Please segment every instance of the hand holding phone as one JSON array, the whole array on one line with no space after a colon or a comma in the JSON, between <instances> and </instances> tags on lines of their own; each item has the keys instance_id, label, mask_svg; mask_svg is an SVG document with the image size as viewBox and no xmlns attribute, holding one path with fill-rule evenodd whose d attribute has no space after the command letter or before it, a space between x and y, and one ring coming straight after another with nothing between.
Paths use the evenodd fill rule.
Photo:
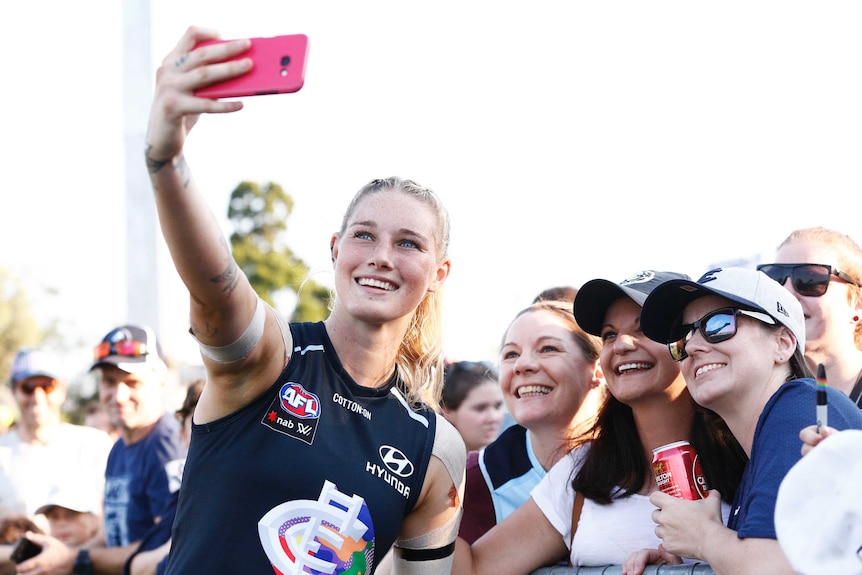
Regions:
<instances>
[{"instance_id":1,"label":"hand holding phone","mask_svg":"<svg viewBox=\"0 0 862 575\"><path fill-rule=\"evenodd\" d=\"M251 38L251 48L235 58L252 58L253 68L247 73L194 91L195 96L216 99L296 92L303 87L308 47L308 37L303 34L297 34L262 38ZM225 40L216 40L199 43L196 47L221 42Z\"/></svg>"},{"instance_id":2,"label":"hand holding phone","mask_svg":"<svg viewBox=\"0 0 862 575\"><path fill-rule=\"evenodd\" d=\"M42 550L42 546L33 542L26 537L22 536L16 544L9 558L16 564L20 563L38 555Z\"/></svg>"}]
</instances>

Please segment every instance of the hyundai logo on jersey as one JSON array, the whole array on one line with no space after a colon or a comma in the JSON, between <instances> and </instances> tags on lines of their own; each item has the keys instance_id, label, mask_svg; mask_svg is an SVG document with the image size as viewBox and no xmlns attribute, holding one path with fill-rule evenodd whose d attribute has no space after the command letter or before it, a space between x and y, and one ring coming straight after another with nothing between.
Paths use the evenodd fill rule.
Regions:
<instances>
[{"instance_id":1,"label":"hyundai logo on jersey","mask_svg":"<svg viewBox=\"0 0 862 575\"><path fill-rule=\"evenodd\" d=\"M403 452L392 446L384 445L379 448L379 454L385 466L393 473L401 477L407 477L412 475L414 468L412 464Z\"/></svg>"}]
</instances>

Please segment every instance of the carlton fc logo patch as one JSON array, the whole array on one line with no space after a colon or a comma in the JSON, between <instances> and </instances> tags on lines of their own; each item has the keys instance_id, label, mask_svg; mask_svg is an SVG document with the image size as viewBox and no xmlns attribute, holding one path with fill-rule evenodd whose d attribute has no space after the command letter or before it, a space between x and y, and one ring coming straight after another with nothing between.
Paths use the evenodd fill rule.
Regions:
<instances>
[{"instance_id":1,"label":"carlton fc logo patch","mask_svg":"<svg viewBox=\"0 0 862 575\"><path fill-rule=\"evenodd\" d=\"M304 389L302 385L292 382L287 382L280 389L277 397L273 399L261 422L269 428L304 442L311 445L314 439L319 422L321 406L318 396Z\"/></svg>"},{"instance_id":2,"label":"carlton fc logo patch","mask_svg":"<svg viewBox=\"0 0 862 575\"><path fill-rule=\"evenodd\" d=\"M375 530L367 504L362 497L341 492L333 483L326 481L317 500L292 500L276 506L259 520L258 529L261 544L276 574L285 575L327 574L332 575L357 575L369 573L379 558L375 557Z\"/></svg>"}]
</instances>

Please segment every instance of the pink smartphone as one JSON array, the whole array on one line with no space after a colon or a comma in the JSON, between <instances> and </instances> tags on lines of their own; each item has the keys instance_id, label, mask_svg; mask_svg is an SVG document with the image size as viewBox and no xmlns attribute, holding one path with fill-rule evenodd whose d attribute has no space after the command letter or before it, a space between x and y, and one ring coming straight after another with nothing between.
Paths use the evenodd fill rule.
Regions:
<instances>
[{"instance_id":1,"label":"pink smartphone","mask_svg":"<svg viewBox=\"0 0 862 575\"><path fill-rule=\"evenodd\" d=\"M308 37L303 34L269 37L251 38L251 48L235 58L251 58L254 63L252 70L241 76L205 87L195 91L195 96L216 99L296 92L303 87L308 47ZM204 41L199 46L221 42L225 40Z\"/></svg>"}]
</instances>

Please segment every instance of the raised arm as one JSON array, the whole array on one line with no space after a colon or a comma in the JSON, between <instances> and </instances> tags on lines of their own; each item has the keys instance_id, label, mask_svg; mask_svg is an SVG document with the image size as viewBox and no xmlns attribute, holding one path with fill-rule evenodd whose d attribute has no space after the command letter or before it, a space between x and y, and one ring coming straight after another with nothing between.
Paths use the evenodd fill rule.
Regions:
<instances>
[{"instance_id":1,"label":"raised arm","mask_svg":"<svg viewBox=\"0 0 862 575\"><path fill-rule=\"evenodd\" d=\"M183 156L183 148L189 132L202 113L229 113L242 109L242 102L212 100L193 96L194 89L246 73L251 67L250 59L226 60L247 50L250 44L247 39L194 48L199 42L219 37L214 31L191 26L157 71L155 93L149 122L146 146L146 160L154 190L160 225L176 269L190 293L190 319L192 332L203 345L219 348L233 344L249 329L258 306L257 296L235 261L213 213L198 189ZM204 421L223 415L246 403L273 382L285 364L271 358L284 358L284 345L281 333L271 312L266 310L263 334L255 340L251 351L238 360L216 361L203 357L208 373L208 389L198 408L197 420Z\"/></svg>"}]
</instances>

